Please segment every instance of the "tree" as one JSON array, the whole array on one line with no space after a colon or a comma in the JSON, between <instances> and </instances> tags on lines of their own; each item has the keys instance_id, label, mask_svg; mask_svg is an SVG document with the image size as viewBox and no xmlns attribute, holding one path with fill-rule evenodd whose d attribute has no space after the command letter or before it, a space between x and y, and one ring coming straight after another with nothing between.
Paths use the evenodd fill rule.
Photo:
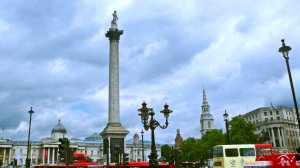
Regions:
<instances>
[{"instance_id":1,"label":"tree","mask_svg":"<svg viewBox=\"0 0 300 168\"><path fill-rule=\"evenodd\" d=\"M172 153L172 150L170 146L166 144L164 145L162 145L161 150L161 155L169 162L170 161L170 157Z\"/></svg>"},{"instance_id":2,"label":"tree","mask_svg":"<svg viewBox=\"0 0 300 168\"><path fill-rule=\"evenodd\" d=\"M197 148L199 149L199 156L203 156L201 157L205 160L209 158L212 158L212 148L217 145L223 144L224 142L224 138L223 133L221 129L214 129L216 130L207 131L202 137L197 144Z\"/></svg>"},{"instance_id":3,"label":"tree","mask_svg":"<svg viewBox=\"0 0 300 168\"><path fill-rule=\"evenodd\" d=\"M263 130L262 130L260 135L259 138L259 142L261 143L265 143L270 140L270 138L269 133Z\"/></svg>"},{"instance_id":4,"label":"tree","mask_svg":"<svg viewBox=\"0 0 300 168\"><path fill-rule=\"evenodd\" d=\"M180 147L180 157L182 162L191 161L198 161L197 151L197 147L196 146L197 140L195 138L191 137L181 142Z\"/></svg>"},{"instance_id":5,"label":"tree","mask_svg":"<svg viewBox=\"0 0 300 168\"><path fill-rule=\"evenodd\" d=\"M228 123L231 127L231 129L229 131L231 142L231 144L250 144L259 143L259 135L255 133L255 129L252 123L250 122L245 121L244 119L238 116L237 117L233 117L232 120L228 121Z\"/></svg>"}]
</instances>

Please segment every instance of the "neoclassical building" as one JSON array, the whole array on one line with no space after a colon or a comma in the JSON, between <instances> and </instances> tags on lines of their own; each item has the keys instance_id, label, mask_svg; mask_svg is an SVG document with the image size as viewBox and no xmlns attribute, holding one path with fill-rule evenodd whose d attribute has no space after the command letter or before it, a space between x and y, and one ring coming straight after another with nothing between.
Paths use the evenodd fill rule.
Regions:
<instances>
[{"instance_id":1,"label":"neoclassical building","mask_svg":"<svg viewBox=\"0 0 300 168\"><path fill-rule=\"evenodd\" d=\"M267 143L270 143L276 149L288 149L294 149L300 146L299 141L300 136L299 132L297 119L296 114L294 109L288 107L282 106L278 106L274 107L264 107L258 108L241 116L247 121L252 122L256 130L256 133L261 134L264 132L271 138Z\"/></svg>"},{"instance_id":2,"label":"neoclassical building","mask_svg":"<svg viewBox=\"0 0 300 168\"><path fill-rule=\"evenodd\" d=\"M58 145L61 143L57 140L60 138L67 137L67 132L64 126L62 125L60 119L57 124L53 128L51 132L51 137L44 138L40 141L30 141L31 147L29 157L31 160L32 165L41 164L56 164L59 159L58 150ZM0 160L1 166L4 166L12 164L17 165L24 165L27 155L27 141L20 141L7 138L0 138ZM101 157L101 148L102 140L100 134L95 133L88 137L84 140L76 139L70 139L70 148L77 152L85 153L92 159L96 161L100 161Z\"/></svg>"},{"instance_id":3,"label":"neoclassical building","mask_svg":"<svg viewBox=\"0 0 300 168\"><path fill-rule=\"evenodd\" d=\"M204 87L203 88L203 98L202 107L202 111L200 119L200 123L201 129L200 128L201 136L207 131L215 129L214 126L214 119L211 113L210 112L210 105L209 105L206 97L206 93Z\"/></svg>"},{"instance_id":4,"label":"neoclassical building","mask_svg":"<svg viewBox=\"0 0 300 168\"><path fill-rule=\"evenodd\" d=\"M51 137L44 138L40 141L30 141L31 147L29 158L31 158L31 165L42 164L56 164L59 159L58 146L60 143L58 140L59 138L68 137L66 128L62 124L60 120L56 124L51 131ZM15 165L25 165L25 161L27 156L27 141L22 141L6 138L0 137L0 166ZM73 138L69 138L70 142L70 148L72 148L74 152L80 153L84 153L93 160L100 163L106 162L105 157L103 157L103 147L102 138L98 133L94 133L84 139ZM133 139L126 141L126 153L129 153L130 161L141 161L143 157L142 156L142 140L139 139L139 135L136 133ZM147 141L143 141L144 145L144 157L145 161L149 161L148 156L151 151L151 142L146 140ZM157 149L158 156L161 156L160 148L161 150L161 145L156 145Z\"/></svg>"},{"instance_id":5,"label":"neoclassical building","mask_svg":"<svg viewBox=\"0 0 300 168\"><path fill-rule=\"evenodd\" d=\"M129 160L134 162L136 161L149 161L148 155L150 155L151 151L151 141L145 140L140 140L139 135L136 133L135 132L133 139L127 140L126 143L126 148L125 152L128 153L129 153ZM160 144L156 144L156 148L158 156L159 159L161 156L161 146ZM143 156L144 153L144 157ZM142 159L144 158L144 160Z\"/></svg>"}]
</instances>

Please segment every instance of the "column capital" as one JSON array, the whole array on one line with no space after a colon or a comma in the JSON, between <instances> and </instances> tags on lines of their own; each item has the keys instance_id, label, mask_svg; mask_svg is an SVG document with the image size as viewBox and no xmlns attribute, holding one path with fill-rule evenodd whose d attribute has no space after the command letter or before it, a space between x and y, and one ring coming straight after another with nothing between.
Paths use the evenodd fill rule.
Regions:
<instances>
[{"instance_id":1,"label":"column capital","mask_svg":"<svg viewBox=\"0 0 300 168\"><path fill-rule=\"evenodd\" d=\"M105 35L105 36L109 38L110 42L111 40L115 40L119 41L120 37L123 33L123 30L121 30L114 28L110 28Z\"/></svg>"}]
</instances>

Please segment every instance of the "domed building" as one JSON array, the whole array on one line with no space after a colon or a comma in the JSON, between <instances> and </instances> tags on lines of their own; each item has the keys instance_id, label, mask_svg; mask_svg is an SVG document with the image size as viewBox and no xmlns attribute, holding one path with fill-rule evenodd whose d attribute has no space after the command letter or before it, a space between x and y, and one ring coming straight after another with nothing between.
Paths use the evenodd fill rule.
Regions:
<instances>
[{"instance_id":1,"label":"domed building","mask_svg":"<svg viewBox=\"0 0 300 168\"><path fill-rule=\"evenodd\" d=\"M96 132L91 135L85 138L86 141L102 141L102 137L100 136L101 135Z\"/></svg>"},{"instance_id":2,"label":"domed building","mask_svg":"<svg viewBox=\"0 0 300 168\"><path fill-rule=\"evenodd\" d=\"M60 119L54 126L51 131L51 137L47 137L40 140L30 140L31 148L29 156L32 165L43 164L57 164L59 159L58 150L59 138L67 138L67 130ZM0 137L0 167L3 166L4 167L10 165L20 166L24 166L27 155L27 141L23 141L11 139ZM74 152L79 153L84 153L95 162L103 163L106 159L103 154L103 141L101 136L96 132L95 132L87 137L83 139L75 138L69 138L70 143L70 147ZM151 141L144 140L140 140L139 136L136 132L131 140L126 140L126 148L125 152L129 153L130 161L141 161L143 160L148 161L149 160L147 156L151 153ZM156 144L158 156L159 158L161 155L161 145Z\"/></svg>"},{"instance_id":3,"label":"domed building","mask_svg":"<svg viewBox=\"0 0 300 168\"><path fill-rule=\"evenodd\" d=\"M135 145L139 144L139 137L137 133L135 133L133 139L133 144L135 144Z\"/></svg>"},{"instance_id":4,"label":"domed building","mask_svg":"<svg viewBox=\"0 0 300 168\"><path fill-rule=\"evenodd\" d=\"M51 132L51 139L58 140L59 138L63 138L67 137L67 132L65 127L61 124L61 120L59 118L58 123L58 124L54 126Z\"/></svg>"},{"instance_id":5,"label":"domed building","mask_svg":"<svg viewBox=\"0 0 300 168\"><path fill-rule=\"evenodd\" d=\"M30 140L31 148L29 156L32 165L41 164L54 164L58 163L59 158L58 149L59 142L59 138L67 138L67 129L62 125L60 118L57 124L52 128L51 133L51 137L46 137L39 141ZM14 140L12 139L0 138L0 167L2 166L4 167L9 165L13 165L17 166L24 165L27 155L27 141ZM103 157L102 152L102 140L99 134L95 133L88 137L83 140L76 138L69 139L70 143L70 147L74 152L79 153L84 153L93 160L100 162Z\"/></svg>"},{"instance_id":6,"label":"domed building","mask_svg":"<svg viewBox=\"0 0 300 168\"><path fill-rule=\"evenodd\" d=\"M126 141L126 148L125 152L129 154L129 161L135 162L138 161L149 161L148 155L150 155L151 151L151 141L143 139L143 134L144 132L142 130L141 135L142 133L142 138L141 140L138 134L139 133L135 133L132 139ZM162 157L161 156L161 145L156 143L156 147L158 158Z\"/></svg>"}]
</instances>

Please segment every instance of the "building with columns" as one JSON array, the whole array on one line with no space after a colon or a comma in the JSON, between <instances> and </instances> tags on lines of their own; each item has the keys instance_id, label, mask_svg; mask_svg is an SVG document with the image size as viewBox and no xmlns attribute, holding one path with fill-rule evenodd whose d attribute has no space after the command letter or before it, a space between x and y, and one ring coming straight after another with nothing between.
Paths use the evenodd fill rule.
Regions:
<instances>
[{"instance_id":1,"label":"building with columns","mask_svg":"<svg viewBox=\"0 0 300 168\"><path fill-rule=\"evenodd\" d=\"M143 141L139 139L139 135L136 133L135 132L133 139L127 140L126 143L126 148L125 152L129 154L129 161L135 162L139 161L143 161L143 149L144 151L144 161L149 161L148 155L150 155L151 151L151 141L145 140L143 140ZM156 144L156 148L158 156L159 159L161 156L161 146L160 144ZM143 142L143 146L142 144Z\"/></svg>"},{"instance_id":2,"label":"building with columns","mask_svg":"<svg viewBox=\"0 0 300 168\"><path fill-rule=\"evenodd\" d=\"M56 164L59 159L58 146L60 143L58 140L59 138L68 137L66 128L63 125L60 120L56 124L51 131L51 137L44 138L40 141L32 140L30 141L31 147L29 158L31 158L31 165L44 164ZM25 162L27 154L27 140L23 140L23 141L1 137L0 138L0 166L17 165L25 165ZM103 142L102 138L99 134L95 132L89 136L84 139L73 138L69 138L70 144L70 148L72 148L74 152L79 153L84 153L90 158L94 161L100 162L100 164L106 161L103 152ZM138 134L134 134L134 138L126 141L126 147L125 152L129 153L130 161L142 161L142 150L144 150L144 155L145 161L149 161L148 156L151 152L151 142L147 140L141 141ZM159 157L161 156L161 145L156 143L157 152ZM142 149L142 143L144 144Z\"/></svg>"},{"instance_id":3,"label":"building with columns","mask_svg":"<svg viewBox=\"0 0 300 168\"><path fill-rule=\"evenodd\" d=\"M29 156L32 165L41 164L54 164L58 163L59 158L58 149L58 145L61 143L57 140L60 138L67 137L67 132L64 126L62 125L60 119L57 124L53 127L51 132L51 136L43 139L39 141L30 141L31 147L30 151ZM27 155L27 141L21 141L2 137L0 140L0 162L1 166L14 165L24 165ZM102 155L102 139L100 135L95 133L90 136L82 140L74 138L70 139L70 148L72 148L74 152L81 153L85 153L89 157L95 161L101 161Z\"/></svg>"},{"instance_id":4,"label":"building with columns","mask_svg":"<svg viewBox=\"0 0 300 168\"><path fill-rule=\"evenodd\" d=\"M241 116L247 121L252 122L256 130L256 133L261 134L265 133L271 139L265 143L271 143L275 149L282 149L293 150L299 146L299 140L300 136L299 132L297 119L296 114L294 109L288 107L282 106L278 106L274 107L262 107L249 112Z\"/></svg>"},{"instance_id":5,"label":"building with columns","mask_svg":"<svg viewBox=\"0 0 300 168\"><path fill-rule=\"evenodd\" d=\"M201 136L207 131L215 129L214 126L214 119L211 113L210 112L210 105L209 105L206 97L206 93L204 87L203 88L203 98L202 107L202 111L200 119L200 124L201 128L200 133L201 131Z\"/></svg>"}]
</instances>

